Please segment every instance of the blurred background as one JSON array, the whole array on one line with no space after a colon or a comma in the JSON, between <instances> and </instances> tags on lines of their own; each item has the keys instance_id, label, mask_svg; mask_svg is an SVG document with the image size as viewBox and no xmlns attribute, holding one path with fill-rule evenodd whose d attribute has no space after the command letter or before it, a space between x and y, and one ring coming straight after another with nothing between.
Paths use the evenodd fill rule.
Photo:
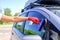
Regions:
<instances>
[{"instance_id":1,"label":"blurred background","mask_svg":"<svg viewBox=\"0 0 60 40\"><path fill-rule=\"evenodd\" d=\"M28 1L26 0L0 0L0 13L4 14L8 16L17 16L21 11L22 8L23 10L25 3ZM0 25L3 25L12 24L12 22L0 22Z\"/></svg>"},{"instance_id":2,"label":"blurred background","mask_svg":"<svg viewBox=\"0 0 60 40\"><path fill-rule=\"evenodd\" d=\"M22 8L23 10L25 3L28 1L26 0L0 0L0 13L8 16L17 16L21 11ZM11 40L11 35L13 24L13 22L0 22L0 40Z\"/></svg>"}]
</instances>

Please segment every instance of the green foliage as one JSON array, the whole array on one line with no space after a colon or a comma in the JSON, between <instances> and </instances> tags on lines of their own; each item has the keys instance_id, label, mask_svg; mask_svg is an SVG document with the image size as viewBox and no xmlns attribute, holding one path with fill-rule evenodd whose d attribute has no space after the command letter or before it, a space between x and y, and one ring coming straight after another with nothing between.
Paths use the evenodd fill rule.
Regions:
<instances>
[{"instance_id":1,"label":"green foliage","mask_svg":"<svg viewBox=\"0 0 60 40\"><path fill-rule=\"evenodd\" d=\"M31 30L24 29L24 34L27 35L36 35L36 33Z\"/></svg>"},{"instance_id":2,"label":"green foliage","mask_svg":"<svg viewBox=\"0 0 60 40\"><path fill-rule=\"evenodd\" d=\"M22 29L21 25L17 25L16 27L18 30L22 30Z\"/></svg>"},{"instance_id":3,"label":"green foliage","mask_svg":"<svg viewBox=\"0 0 60 40\"><path fill-rule=\"evenodd\" d=\"M15 13L14 17L15 16L18 16L19 13Z\"/></svg>"},{"instance_id":4,"label":"green foliage","mask_svg":"<svg viewBox=\"0 0 60 40\"><path fill-rule=\"evenodd\" d=\"M24 29L24 33L26 35L36 35L36 33L31 30ZM21 26L22 25L17 25L16 27L19 31L23 32L22 30L23 30Z\"/></svg>"},{"instance_id":5,"label":"green foliage","mask_svg":"<svg viewBox=\"0 0 60 40\"><path fill-rule=\"evenodd\" d=\"M0 25L4 24L2 23L4 22L0 22Z\"/></svg>"},{"instance_id":6,"label":"green foliage","mask_svg":"<svg viewBox=\"0 0 60 40\"><path fill-rule=\"evenodd\" d=\"M11 14L11 10L9 8L5 8L7 9L4 9L4 14L8 16L13 16Z\"/></svg>"},{"instance_id":7,"label":"green foliage","mask_svg":"<svg viewBox=\"0 0 60 40\"><path fill-rule=\"evenodd\" d=\"M12 22L0 22L0 25L7 25L14 24Z\"/></svg>"}]
</instances>

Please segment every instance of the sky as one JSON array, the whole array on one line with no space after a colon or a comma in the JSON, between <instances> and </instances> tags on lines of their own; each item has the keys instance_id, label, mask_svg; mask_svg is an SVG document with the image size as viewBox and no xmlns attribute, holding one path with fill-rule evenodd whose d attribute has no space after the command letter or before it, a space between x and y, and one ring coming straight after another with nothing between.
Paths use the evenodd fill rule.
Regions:
<instances>
[{"instance_id":1,"label":"sky","mask_svg":"<svg viewBox=\"0 0 60 40\"><path fill-rule=\"evenodd\" d=\"M14 13L22 11L20 10L23 9L25 5L25 2L26 4L27 0L0 0L0 10L1 8L3 13L4 11L3 12L4 8L10 8L12 14L14 15Z\"/></svg>"}]
</instances>

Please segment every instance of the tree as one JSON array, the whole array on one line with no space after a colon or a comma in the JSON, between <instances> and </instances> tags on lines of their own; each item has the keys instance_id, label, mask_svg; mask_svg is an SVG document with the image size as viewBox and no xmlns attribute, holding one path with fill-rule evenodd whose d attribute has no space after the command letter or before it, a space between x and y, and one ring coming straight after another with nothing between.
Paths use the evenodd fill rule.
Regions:
<instances>
[{"instance_id":1,"label":"tree","mask_svg":"<svg viewBox=\"0 0 60 40\"><path fill-rule=\"evenodd\" d=\"M18 16L19 13L15 13L14 17L15 16Z\"/></svg>"},{"instance_id":2,"label":"tree","mask_svg":"<svg viewBox=\"0 0 60 40\"><path fill-rule=\"evenodd\" d=\"M11 14L11 10L9 8L5 8L4 11L4 15L11 16L13 16ZM10 22L3 22L3 24L10 24Z\"/></svg>"},{"instance_id":3,"label":"tree","mask_svg":"<svg viewBox=\"0 0 60 40\"><path fill-rule=\"evenodd\" d=\"M9 8L5 8L7 9L4 9L4 14L8 16L13 16L11 14L11 10Z\"/></svg>"}]
</instances>

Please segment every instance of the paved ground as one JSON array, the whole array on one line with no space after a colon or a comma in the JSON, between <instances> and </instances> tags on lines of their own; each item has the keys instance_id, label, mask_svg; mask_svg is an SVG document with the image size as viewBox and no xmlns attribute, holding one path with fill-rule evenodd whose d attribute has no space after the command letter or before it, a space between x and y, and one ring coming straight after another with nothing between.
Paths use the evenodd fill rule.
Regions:
<instances>
[{"instance_id":1,"label":"paved ground","mask_svg":"<svg viewBox=\"0 0 60 40\"><path fill-rule=\"evenodd\" d=\"M2 25L4 26L0 25L0 40L10 40L11 38L12 26L13 25Z\"/></svg>"}]
</instances>

